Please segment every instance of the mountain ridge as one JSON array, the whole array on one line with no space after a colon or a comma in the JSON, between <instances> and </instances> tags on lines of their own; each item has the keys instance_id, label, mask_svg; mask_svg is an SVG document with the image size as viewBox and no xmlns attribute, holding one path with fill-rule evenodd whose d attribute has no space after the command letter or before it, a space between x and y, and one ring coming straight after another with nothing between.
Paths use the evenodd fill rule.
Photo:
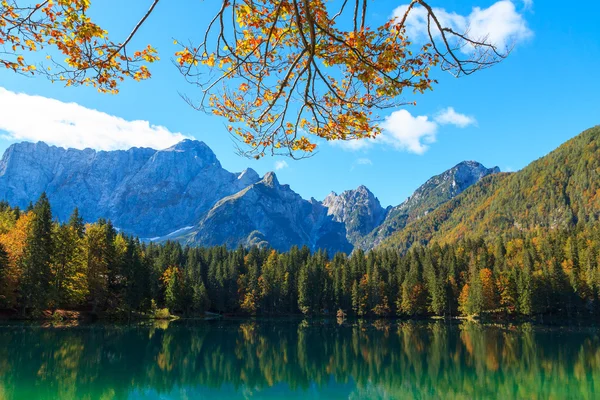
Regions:
<instances>
[{"instance_id":1,"label":"mountain ridge","mask_svg":"<svg viewBox=\"0 0 600 400\"><path fill-rule=\"evenodd\" d=\"M419 219L438 207L460 194L466 189L488 175L500 173L499 167L487 168L480 163L473 161L463 161L440 174L434 176L428 180L403 202L398 206L390 208L384 221L364 238L360 243L360 247L367 249L375 247L392 234L402 229L411 222Z\"/></svg>"},{"instance_id":2,"label":"mountain ridge","mask_svg":"<svg viewBox=\"0 0 600 400\"><path fill-rule=\"evenodd\" d=\"M485 238L533 231L537 229L559 229L597 221L600 217L600 126L595 126L569 140L548 154L534 161L518 172L495 174L471 186L460 195L445 203L417 224L413 223L386 240L382 245L406 250L414 244L427 244L431 242L449 243L459 239L480 237Z\"/></svg>"},{"instance_id":3,"label":"mountain ridge","mask_svg":"<svg viewBox=\"0 0 600 400\"><path fill-rule=\"evenodd\" d=\"M43 192L47 192L58 220L65 220L76 206L87 221L106 217L122 230L150 241L178 240L189 244L243 246L258 244L285 250L294 245L308 245L312 250L325 249L331 252L341 251L349 253L355 248L371 248L378 243L372 239L373 232L385 224L392 211L411 201L420 204L423 200L414 201L414 195L398 206L383 208L374 194L364 185L338 194L332 192L322 201L304 199L285 184L281 184L274 172L268 172L262 177L250 167L236 174L225 170L212 150L204 142L186 139L166 149L160 150L136 147L126 150L106 151L67 149L42 143L21 142L10 145L0 161L0 197L14 205L25 207ZM414 194L429 201L434 194L438 197L440 189L424 190L422 185ZM466 161L439 175L447 174L460 165L468 165L475 171L493 171L476 162ZM486 173L466 175L466 184L471 185ZM447 190L446 198L454 197L454 191ZM449 176L456 181L457 173L451 172ZM437 200L429 202L438 205L444 201Z\"/></svg>"}]
</instances>

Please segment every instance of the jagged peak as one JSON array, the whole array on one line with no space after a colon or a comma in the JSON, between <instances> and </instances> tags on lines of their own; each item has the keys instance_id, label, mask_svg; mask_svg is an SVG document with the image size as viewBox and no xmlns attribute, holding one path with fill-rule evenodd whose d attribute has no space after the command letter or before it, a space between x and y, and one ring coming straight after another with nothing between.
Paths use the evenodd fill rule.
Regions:
<instances>
[{"instance_id":1,"label":"jagged peak","mask_svg":"<svg viewBox=\"0 0 600 400\"><path fill-rule=\"evenodd\" d=\"M12 143L7 149L6 154L15 149L27 151L50 150L54 150L70 152L95 153L111 153L124 152L147 151L151 151L156 152L156 149L145 147L131 147L127 149L103 150L98 150L88 147L84 148L66 147L49 144L43 141L32 142L28 141Z\"/></svg>"},{"instance_id":2,"label":"jagged peak","mask_svg":"<svg viewBox=\"0 0 600 400\"><path fill-rule=\"evenodd\" d=\"M327 203L332 201L339 196L338 195L335 191L334 191L332 191L324 198L323 203Z\"/></svg>"},{"instance_id":3,"label":"jagged peak","mask_svg":"<svg viewBox=\"0 0 600 400\"><path fill-rule=\"evenodd\" d=\"M26 141L22 141L24 142L19 142L11 144L7 149L7 151L15 149L25 149L29 150L31 149L35 150L40 149L57 148L61 148L56 146L51 146L46 143L43 141L34 142Z\"/></svg>"},{"instance_id":4,"label":"jagged peak","mask_svg":"<svg viewBox=\"0 0 600 400\"><path fill-rule=\"evenodd\" d=\"M362 185L359 185L355 191L356 192L363 194L369 195L373 195L373 194L366 186L361 184Z\"/></svg>"},{"instance_id":5,"label":"jagged peak","mask_svg":"<svg viewBox=\"0 0 600 400\"><path fill-rule=\"evenodd\" d=\"M356 189L348 190L344 191L339 197L343 197L345 198L353 196L360 196L375 197L374 195L366 186L361 184Z\"/></svg>"},{"instance_id":6,"label":"jagged peak","mask_svg":"<svg viewBox=\"0 0 600 400\"><path fill-rule=\"evenodd\" d=\"M202 165L216 165L221 166L215 154L210 147L203 142L196 140L186 139L166 149L158 151L154 155L153 160L163 159L166 155L169 160L173 155L178 158L190 159L193 158Z\"/></svg>"},{"instance_id":7,"label":"jagged peak","mask_svg":"<svg viewBox=\"0 0 600 400\"><path fill-rule=\"evenodd\" d=\"M461 162L454 166L451 170L460 169L464 167L465 167L472 170L474 169L479 170L483 170L488 171L492 173L496 173L500 172L500 168L496 166L491 168L488 168L479 162L472 160L466 160Z\"/></svg>"},{"instance_id":8,"label":"jagged peak","mask_svg":"<svg viewBox=\"0 0 600 400\"><path fill-rule=\"evenodd\" d=\"M274 172L271 171L266 173L261 181L263 183L267 185L272 187L276 187L279 186L279 182Z\"/></svg>"},{"instance_id":9,"label":"jagged peak","mask_svg":"<svg viewBox=\"0 0 600 400\"><path fill-rule=\"evenodd\" d=\"M468 166L485 167L480 162L473 160L465 160L460 162L455 166L459 166L464 165Z\"/></svg>"},{"instance_id":10,"label":"jagged peak","mask_svg":"<svg viewBox=\"0 0 600 400\"><path fill-rule=\"evenodd\" d=\"M247 168L241 172L238 176L238 180L255 182L260 180L260 176L259 175L256 171L251 168Z\"/></svg>"},{"instance_id":11,"label":"jagged peak","mask_svg":"<svg viewBox=\"0 0 600 400\"><path fill-rule=\"evenodd\" d=\"M212 152L208 145L201 141L193 139L185 139L162 151L186 151L199 150L208 151Z\"/></svg>"}]
</instances>

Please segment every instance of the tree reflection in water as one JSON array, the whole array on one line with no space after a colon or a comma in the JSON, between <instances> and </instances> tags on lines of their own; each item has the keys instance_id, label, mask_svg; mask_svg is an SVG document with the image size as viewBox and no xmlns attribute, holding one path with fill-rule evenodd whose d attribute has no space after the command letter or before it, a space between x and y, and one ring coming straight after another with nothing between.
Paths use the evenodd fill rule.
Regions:
<instances>
[{"instance_id":1,"label":"tree reflection in water","mask_svg":"<svg viewBox=\"0 0 600 400\"><path fill-rule=\"evenodd\" d=\"M493 326L470 323L365 321L337 323L324 321L241 321L176 322L169 324L124 326L112 325L48 326L13 324L0 326L0 399L123 399L131 397L180 397L183 391L190 397L211 393L222 398L281 396L304 398L319 394L324 398L380 399L425 398L595 398L594 387L600 384L600 338L596 329L542 328L529 325Z\"/></svg>"}]
</instances>

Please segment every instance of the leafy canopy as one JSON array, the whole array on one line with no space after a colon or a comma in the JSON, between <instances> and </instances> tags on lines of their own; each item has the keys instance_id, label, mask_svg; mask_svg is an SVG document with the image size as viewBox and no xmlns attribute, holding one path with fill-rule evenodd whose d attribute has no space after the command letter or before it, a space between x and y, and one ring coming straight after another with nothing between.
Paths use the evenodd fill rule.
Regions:
<instances>
[{"instance_id":1,"label":"leafy canopy","mask_svg":"<svg viewBox=\"0 0 600 400\"><path fill-rule=\"evenodd\" d=\"M401 97L407 92L422 93L432 88L436 80L431 77L431 68L438 66L460 77L497 63L506 55L484 39L476 40L443 25L425 0L412 0L401 18L391 18L381 26L371 27L365 23L368 5L374 0L343 0L334 3L323 0L221 0L220 8L200 38L185 45L175 42L179 47L174 61L181 74L200 90L199 99L185 98L193 107L226 118L229 131L242 142L241 153L259 158L267 153L303 157L316 149L315 137L330 140L352 140L375 137L380 132L378 110L409 104ZM150 7L122 42L112 41L105 30L93 22L87 14L91 0L49 0L33 5L24 0L2 0L0 8L0 64L18 73L47 75L50 79L64 81L66 85L92 85L102 92L117 93L119 84L126 79L143 80L152 77L148 65L159 59L157 51L150 45L140 50L129 50L129 43L153 11L160 0L152 0ZM425 8L429 39L421 46L407 36L406 24L409 14L418 8ZM26 56L45 47L52 47L67 58L61 63L49 55L49 65L36 66L27 62Z\"/></svg>"}]
</instances>

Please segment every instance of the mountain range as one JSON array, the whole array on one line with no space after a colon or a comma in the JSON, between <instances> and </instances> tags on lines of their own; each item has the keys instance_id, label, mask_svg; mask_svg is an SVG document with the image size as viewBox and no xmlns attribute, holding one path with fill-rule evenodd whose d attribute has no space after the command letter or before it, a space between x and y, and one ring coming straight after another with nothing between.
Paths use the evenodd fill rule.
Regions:
<instances>
[{"instance_id":1,"label":"mountain range","mask_svg":"<svg viewBox=\"0 0 600 400\"><path fill-rule=\"evenodd\" d=\"M86 221L108 218L120 230L151 241L178 240L187 244L241 246L261 245L284 251L295 245L306 245L313 250L322 249L349 253L356 248L368 249L390 240L405 227L423 218L488 175L498 175L498 167L489 169L474 161L463 162L427 181L409 198L398 206L384 208L365 185L339 194L331 192L323 201L303 199L287 185L280 183L273 171L261 176L249 168L238 174L224 169L211 149L201 141L185 140L165 150L134 148L124 151L105 151L66 149L45 144L24 142L11 145L0 160L0 198L15 206L26 207L44 192L48 195L55 215L61 221L66 220L76 206Z\"/></svg>"}]
</instances>

